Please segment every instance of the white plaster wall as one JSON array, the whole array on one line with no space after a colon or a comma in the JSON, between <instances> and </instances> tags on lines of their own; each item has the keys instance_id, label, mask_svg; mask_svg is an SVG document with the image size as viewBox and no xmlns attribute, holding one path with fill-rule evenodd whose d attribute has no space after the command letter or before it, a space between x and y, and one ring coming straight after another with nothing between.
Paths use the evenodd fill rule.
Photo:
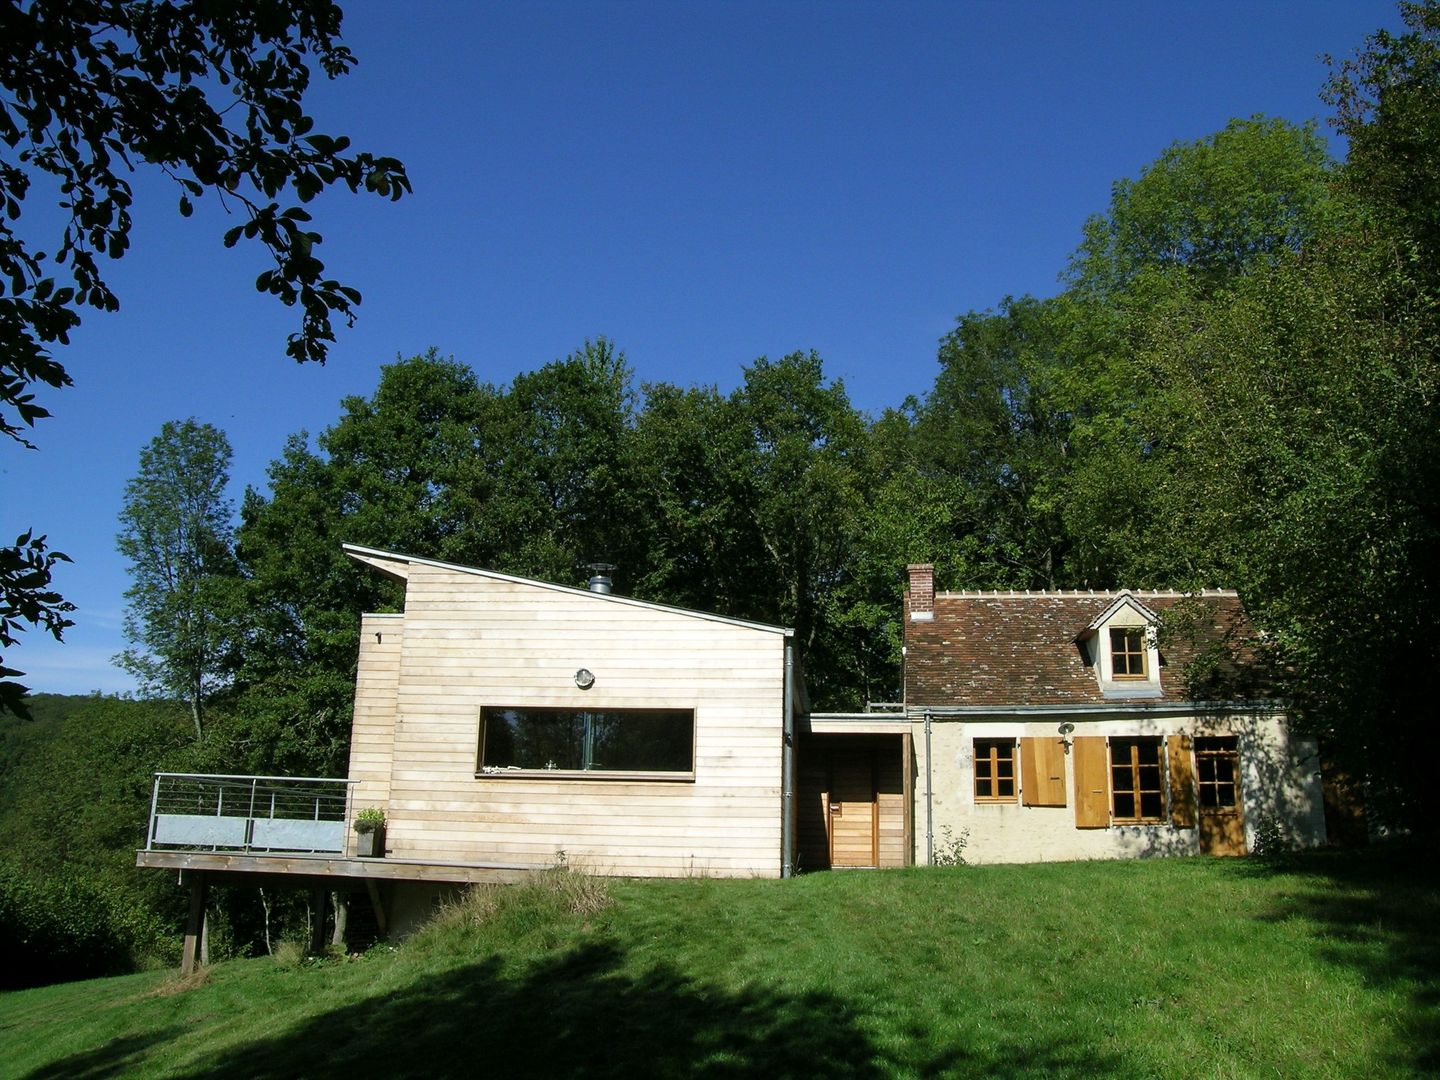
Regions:
<instances>
[{"instance_id":1,"label":"white plaster wall","mask_svg":"<svg viewBox=\"0 0 1440 1080\"><path fill-rule=\"evenodd\" d=\"M942 850L949 836L968 838L963 854L969 864L1058 861L1199 853L1198 830L1168 825L1124 825L1082 830L1075 827L1074 753L1066 752L1066 807L1026 807L1020 803L975 803L974 796L973 740L979 738L1057 738L1058 726L1067 720L1076 726L1071 738L1085 736L1237 735L1240 758L1247 845L1253 845L1255 826L1272 816L1298 846L1321 844L1325 837L1318 758L1313 740L1289 736L1282 718L1270 716L1231 716L1174 714L1099 720L1083 716L1048 716L1042 721L966 721L932 718L930 742L933 760L931 808L935 850ZM912 731L916 765L914 829L916 864L926 863L926 742L923 722L917 721Z\"/></svg>"}]
</instances>

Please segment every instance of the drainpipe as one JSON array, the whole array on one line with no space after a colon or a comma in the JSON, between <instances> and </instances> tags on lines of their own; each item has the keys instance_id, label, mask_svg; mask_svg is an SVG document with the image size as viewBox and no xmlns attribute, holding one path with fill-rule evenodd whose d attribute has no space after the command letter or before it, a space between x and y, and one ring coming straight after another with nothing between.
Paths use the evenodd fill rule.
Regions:
<instances>
[{"instance_id":1,"label":"drainpipe","mask_svg":"<svg viewBox=\"0 0 1440 1080\"><path fill-rule=\"evenodd\" d=\"M793 708L794 668L793 642L787 638L785 645L783 689L784 696L783 717L782 773L782 878L790 878L793 874L792 796L794 764L794 712Z\"/></svg>"},{"instance_id":2,"label":"drainpipe","mask_svg":"<svg viewBox=\"0 0 1440 1080\"><path fill-rule=\"evenodd\" d=\"M927 708L924 715L924 727L926 770L926 865L933 865L933 777L931 739L931 712Z\"/></svg>"}]
</instances>

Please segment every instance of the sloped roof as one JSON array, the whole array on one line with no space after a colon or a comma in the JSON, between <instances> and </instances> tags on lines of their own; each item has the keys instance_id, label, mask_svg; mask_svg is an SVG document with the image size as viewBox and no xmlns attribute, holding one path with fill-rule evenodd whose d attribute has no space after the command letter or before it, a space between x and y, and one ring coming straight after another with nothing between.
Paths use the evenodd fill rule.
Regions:
<instances>
[{"instance_id":1,"label":"sloped roof","mask_svg":"<svg viewBox=\"0 0 1440 1080\"><path fill-rule=\"evenodd\" d=\"M905 621L905 695L909 707L1097 706L1124 703L1103 694L1080 639L1127 594L1114 592L938 593L932 621ZM1254 633L1236 592L1209 590L1201 594L1132 591L1128 595L1160 618L1161 702L1242 700L1265 696L1268 686L1249 641ZM1203 652L1213 649L1223 658L1202 686L1187 686L1184 669Z\"/></svg>"},{"instance_id":2,"label":"sloped roof","mask_svg":"<svg viewBox=\"0 0 1440 1080\"><path fill-rule=\"evenodd\" d=\"M590 590L472 567L346 543L341 546L348 556L399 581L407 581L410 565L422 565L474 576L592 598L596 601L647 609L787 636L794 636L791 628L730 617L713 613L644 601L612 593L599 593Z\"/></svg>"}]
</instances>

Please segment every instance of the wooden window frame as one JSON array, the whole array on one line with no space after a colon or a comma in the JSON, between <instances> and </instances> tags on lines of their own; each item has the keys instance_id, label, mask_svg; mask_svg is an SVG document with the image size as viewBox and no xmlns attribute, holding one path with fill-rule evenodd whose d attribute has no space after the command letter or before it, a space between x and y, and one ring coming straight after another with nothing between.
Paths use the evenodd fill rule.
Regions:
<instances>
[{"instance_id":1,"label":"wooden window frame","mask_svg":"<svg viewBox=\"0 0 1440 1080\"><path fill-rule=\"evenodd\" d=\"M1142 681L1146 680L1149 674L1148 661L1148 646L1145 627L1133 626L1113 626L1109 628L1110 648L1111 678L1117 681L1135 680ZM1139 672L1130 671L1132 660L1138 658ZM1120 671L1119 659L1126 658L1124 673ZM1138 647L1130 648L1131 640L1138 641Z\"/></svg>"},{"instance_id":2,"label":"wooden window frame","mask_svg":"<svg viewBox=\"0 0 1440 1080\"><path fill-rule=\"evenodd\" d=\"M1198 737L1194 739L1194 751L1196 764L1195 775L1198 803L1201 809L1208 813L1236 813L1241 809L1242 800L1238 738L1234 736ZM1215 769L1221 760L1228 760L1231 768L1231 779L1227 781L1219 779ZM1233 790L1233 799L1222 804L1218 799L1219 791L1227 786ZM1216 801L1207 804L1206 798L1207 792L1214 794Z\"/></svg>"},{"instance_id":3,"label":"wooden window frame","mask_svg":"<svg viewBox=\"0 0 1440 1080\"><path fill-rule=\"evenodd\" d=\"M1163 824L1166 820L1167 790L1164 745L1160 736L1113 736L1109 739L1110 759L1109 776L1111 819L1114 824ZM1116 810L1117 798L1127 796L1133 799L1134 815L1122 815ZM1145 795L1155 795L1159 804L1155 814L1143 813ZM1154 769L1155 787L1144 787L1141 778L1141 769ZM1154 762L1140 761L1141 745L1154 748ZM1118 782L1121 776L1127 776L1128 784ZM1125 751L1125 760L1121 760L1120 753Z\"/></svg>"},{"instance_id":4,"label":"wooden window frame","mask_svg":"<svg viewBox=\"0 0 1440 1080\"><path fill-rule=\"evenodd\" d=\"M978 804L1013 804L1018 802L1019 794L1016 739L1012 738L974 738L972 744L974 767L974 801ZM1008 777L1000 777L999 772L999 763L1008 760L1011 772ZM1011 789L1010 795L998 794L1000 782L1008 779ZM992 794L982 795L979 790L983 779L991 784ZM988 768L986 776L982 778L981 771L982 760ZM982 757L982 747L989 751ZM1008 756L999 752L1008 749Z\"/></svg>"}]
</instances>

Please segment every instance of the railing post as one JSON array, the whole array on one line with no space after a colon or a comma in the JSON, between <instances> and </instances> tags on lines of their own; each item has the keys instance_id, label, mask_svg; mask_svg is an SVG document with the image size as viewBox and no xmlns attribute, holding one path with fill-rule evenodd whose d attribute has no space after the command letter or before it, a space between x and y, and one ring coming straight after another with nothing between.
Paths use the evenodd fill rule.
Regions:
<instances>
[{"instance_id":1,"label":"railing post","mask_svg":"<svg viewBox=\"0 0 1440 1080\"><path fill-rule=\"evenodd\" d=\"M153 849L157 812L159 792L162 778L157 773L152 790L152 799L145 850L149 851Z\"/></svg>"}]
</instances>

